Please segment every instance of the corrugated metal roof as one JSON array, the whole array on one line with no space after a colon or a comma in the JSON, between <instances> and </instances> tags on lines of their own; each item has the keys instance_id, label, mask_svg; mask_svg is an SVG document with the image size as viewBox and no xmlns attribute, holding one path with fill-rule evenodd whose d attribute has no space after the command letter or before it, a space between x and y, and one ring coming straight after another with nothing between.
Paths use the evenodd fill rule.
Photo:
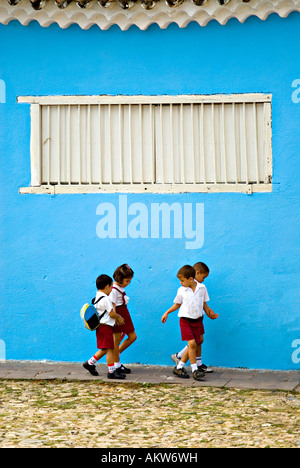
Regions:
<instances>
[{"instance_id":1,"label":"corrugated metal roof","mask_svg":"<svg viewBox=\"0 0 300 468\"><path fill-rule=\"evenodd\" d=\"M107 7L114 3L118 4L119 7L126 10L132 8L135 4L140 3L145 9L149 10L155 7L160 0L97 0L98 5L102 7ZM71 3L76 3L78 7L84 9L88 7L93 0L51 0L59 8L64 9L68 7ZM43 8L49 0L30 0L30 4L35 10L39 10ZM165 0L166 4L170 7L177 7L183 4L185 0ZM195 5L199 7L205 6L209 0L191 0ZM213 0L220 5L225 6L233 0ZM7 0L10 5L15 6L19 4L23 0ZM253 0L239 0L243 3L248 3Z\"/></svg>"},{"instance_id":2,"label":"corrugated metal roof","mask_svg":"<svg viewBox=\"0 0 300 468\"><path fill-rule=\"evenodd\" d=\"M102 29L107 29L113 25L118 25L123 31L134 25L143 30L147 29L151 24L157 24L162 28L166 28L170 23L175 23L182 28L192 21L204 27L210 20L215 20L224 25L231 17L243 22L252 15L264 20L272 13L276 13L282 17L286 17L293 11L300 12L300 0L171 0L0 0L0 23L6 24L13 20L18 20L21 24L26 25L35 20L42 26L46 27L55 22L62 28L66 28L73 24L77 24L83 29L87 29L96 24Z\"/></svg>"}]
</instances>

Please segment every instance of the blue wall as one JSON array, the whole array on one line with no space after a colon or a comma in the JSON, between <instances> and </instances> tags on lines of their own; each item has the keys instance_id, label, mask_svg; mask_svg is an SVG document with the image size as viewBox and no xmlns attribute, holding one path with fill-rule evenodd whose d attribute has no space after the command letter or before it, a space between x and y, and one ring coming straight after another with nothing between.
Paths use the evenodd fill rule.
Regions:
<instances>
[{"instance_id":1,"label":"blue wall","mask_svg":"<svg viewBox=\"0 0 300 468\"><path fill-rule=\"evenodd\" d=\"M164 31L154 25L143 32L134 27L122 33L117 26L101 32L96 26L85 32L74 26L62 31L57 25L42 29L35 21L25 28L16 22L1 26L0 79L6 83L6 104L0 104L1 189L0 274L1 281L0 312L0 342L7 359L81 361L89 358L96 349L94 335L83 329L79 316L80 306L93 296L95 276L103 272L111 274L120 263L128 262L135 271L135 277L128 289L131 310L139 340L124 354L123 361L171 365L170 354L182 348L176 312L164 326L160 322L161 315L172 303L179 285L175 274L183 264L205 261L212 271L206 282L211 299L210 306L221 315L217 321L206 320L206 339L203 351L204 363L218 366L281 369L298 369L300 356L299 291L299 182L300 104L292 102L292 82L300 77L299 39L300 15L295 13L284 20L273 14L264 22L252 17L242 24L233 19L224 27L213 21L204 28L192 23L182 30L173 24ZM181 203L204 204L204 246L197 250L186 250L184 239L99 239L96 230L99 220L96 211L99 204L107 202L118 206L119 194L59 195L19 195L18 188L30 185L30 117L28 104L16 104L16 97L24 95L94 94L198 94L260 92L273 94L274 193L248 195L236 194L128 195L128 204L142 202L149 210L152 203Z\"/></svg>"}]
</instances>

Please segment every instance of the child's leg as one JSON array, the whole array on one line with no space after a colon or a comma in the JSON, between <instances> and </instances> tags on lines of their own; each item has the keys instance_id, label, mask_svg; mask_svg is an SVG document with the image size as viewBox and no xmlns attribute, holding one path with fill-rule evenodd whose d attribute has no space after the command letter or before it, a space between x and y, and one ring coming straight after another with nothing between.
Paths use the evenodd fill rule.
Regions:
<instances>
[{"instance_id":1,"label":"child's leg","mask_svg":"<svg viewBox=\"0 0 300 468\"><path fill-rule=\"evenodd\" d=\"M114 349L107 349L106 358L109 373L112 373L114 370Z\"/></svg>"},{"instance_id":2,"label":"child's leg","mask_svg":"<svg viewBox=\"0 0 300 468\"><path fill-rule=\"evenodd\" d=\"M196 353L197 345L195 340L190 340L188 343L188 353L191 366L193 373L196 369L197 371L196 357Z\"/></svg>"},{"instance_id":3,"label":"child's leg","mask_svg":"<svg viewBox=\"0 0 300 468\"><path fill-rule=\"evenodd\" d=\"M204 341L204 339L202 335L199 344L197 344L197 366L198 370L199 370L202 372L209 373L213 373L213 369L206 366L202 361L202 345Z\"/></svg>"},{"instance_id":4,"label":"child's leg","mask_svg":"<svg viewBox=\"0 0 300 468\"><path fill-rule=\"evenodd\" d=\"M107 357L108 373L107 377L110 379L125 379L126 377L126 375L121 373L118 373L116 368L115 367L115 361L114 363L115 355L115 349L107 349Z\"/></svg>"},{"instance_id":5,"label":"child's leg","mask_svg":"<svg viewBox=\"0 0 300 468\"><path fill-rule=\"evenodd\" d=\"M180 359L181 359L186 351L187 351L188 347L189 346L185 346L181 351L177 353L177 357Z\"/></svg>"},{"instance_id":6,"label":"child's leg","mask_svg":"<svg viewBox=\"0 0 300 468\"><path fill-rule=\"evenodd\" d=\"M137 338L135 331L128 333L128 336L126 340L120 345L121 342L124 336L123 334L117 334L115 348L115 369L116 369L120 372L127 374L131 373L131 370L127 368L122 364L120 362L120 354L130 346Z\"/></svg>"},{"instance_id":7,"label":"child's leg","mask_svg":"<svg viewBox=\"0 0 300 468\"><path fill-rule=\"evenodd\" d=\"M119 354L120 354L124 351L136 341L137 337L137 336L134 330L133 332L129 333L127 339L120 345L119 350Z\"/></svg>"},{"instance_id":8,"label":"child's leg","mask_svg":"<svg viewBox=\"0 0 300 468\"><path fill-rule=\"evenodd\" d=\"M106 349L100 349L87 361L83 363L83 367L90 372L90 374L94 376L98 376L99 375L97 369L96 371L96 366L95 366L98 361L102 357L106 354Z\"/></svg>"},{"instance_id":9,"label":"child's leg","mask_svg":"<svg viewBox=\"0 0 300 468\"><path fill-rule=\"evenodd\" d=\"M177 367L178 368L183 368L183 367L189 359L192 367L192 371L194 369L195 371L196 361L196 349L197 347L196 342L195 340L191 340L189 341L188 342L188 346L182 357L180 362Z\"/></svg>"},{"instance_id":10,"label":"child's leg","mask_svg":"<svg viewBox=\"0 0 300 468\"><path fill-rule=\"evenodd\" d=\"M120 362L120 343L122 339L123 338L122 333L116 332L118 333L114 333L114 366L115 370L119 373L128 374L126 373L131 373L130 369L125 368Z\"/></svg>"},{"instance_id":11,"label":"child's leg","mask_svg":"<svg viewBox=\"0 0 300 468\"><path fill-rule=\"evenodd\" d=\"M99 360L106 354L106 349L102 350L103 349L99 350L87 361L89 365L95 365L98 361Z\"/></svg>"},{"instance_id":12,"label":"child's leg","mask_svg":"<svg viewBox=\"0 0 300 468\"><path fill-rule=\"evenodd\" d=\"M119 363L120 357L120 353L119 349L121 340L121 333L118 332L113 334L114 338L114 361L115 363Z\"/></svg>"},{"instance_id":13,"label":"child's leg","mask_svg":"<svg viewBox=\"0 0 300 468\"><path fill-rule=\"evenodd\" d=\"M196 357L197 345L196 340L192 340L188 342L189 348L188 350L189 354L189 358L190 360L193 377L196 381L201 381L202 379L205 375L205 373L198 370L196 361Z\"/></svg>"},{"instance_id":14,"label":"child's leg","mask_svg":"<svg viewBox=\"0 0 300 468\"><path fill-rule=\"evenodd\" d=\"M181 361L179 362L186 364L189 358L189 350L187 345L186 348L186 349L182 357L181 356Z\"/></svg>"},{"instance_id":15,"label":"child's leg","mask_svg":"<svg viewBox=\"0 0 300 468\"><path fill-rule=\"evenodd\" d=\"M97 369L96 371L96 366L95 366L98 361L102 357L106 354L106 349L100 349L87 361L83 363L83 367L91 373L91 375L96 376L98 376L99 375Z\"/></svg>"},{"instance_id":16,"label":"child's leg","mask_svg":"<svg viewBox=\"0 0 300 468\"><path fill-rule=\"evenodd\" d=\"M198 367L202 365L202 345L204 341L203 336L202 334L200 341L197 345L196 353L197 365Z\"/></svg>"}]
</instances>

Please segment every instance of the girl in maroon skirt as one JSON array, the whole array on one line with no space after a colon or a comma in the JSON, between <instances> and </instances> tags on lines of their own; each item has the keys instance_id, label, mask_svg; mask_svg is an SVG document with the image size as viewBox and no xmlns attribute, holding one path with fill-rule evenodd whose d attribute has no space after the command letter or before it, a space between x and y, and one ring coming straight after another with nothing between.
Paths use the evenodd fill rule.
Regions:
<instances>
[{"instance_id":1,"label":"girl in maroon skirt","mask_svg":"<svg viewBox=\"0 0 300 468\"><path fill-rule=\"evenodd\" d=\"M124 264L119 266L114 273L113 277L115 281L114 285L109 297L117 314L124 318L124 325L114 325L115 355L115 366L119 368L119 372L125 373L129 373L132 371L120 363L120 354L135 342L137 338L132 320L127 306L129 299L126 295L125 289L130 283L133 277L134 273L128 264ZM127 335L126 340L122 342L122 339Z\"/></svg>"}]
</instances>

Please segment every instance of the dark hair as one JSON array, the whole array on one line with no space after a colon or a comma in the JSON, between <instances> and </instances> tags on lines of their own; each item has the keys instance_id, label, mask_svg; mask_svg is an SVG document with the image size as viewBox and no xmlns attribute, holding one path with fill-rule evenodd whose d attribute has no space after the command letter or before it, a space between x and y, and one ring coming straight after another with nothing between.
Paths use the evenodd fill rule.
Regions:
<instances>
[{"instance_id":1,"label":"dark hair","mask_svg":"<svg viewBox=\"0 0 300 468\"><path fill-rule=\"evenodd\" d=\"M96 286L98 290L103 290L108 284L109 286L113 283L113 279L109 276L105 274L103 274L99 276L96 281Z\"/></svg>"},{"instance_id":2,"label":"dark hair","mask_svg":"<svg viewBox=\"0 0 300 468\"><path fill-rule=\"evenodd\" d=\"M209 273L209 271L210 271L208 267L205 263L201 262L198 262L194 265L193 266L196 271L198 271L203 274L205 273Z\"/></svg>"},{"instance_id":3,"label":"dark hair","mask_svg":"<svg viewBox=\"0 0 300 468\"><path fill-rule=\"evenodd\" d=\"M125 278L131 278L134 276L134 272L133 271L128 264L123 264L116 269L113 275L114 280L118 283L121 284Z\"/></svg>"},{"instance_id":4,"label":"dark hair","mask_svg":"<svg viewBox=\"0 0 300 468\"><path fill-rule=\"evenodd\" d=\"M178 271L177 276L178 278L183 276L183 277L187 279L191 278L191 277L195 279L195 275L196 273L194 267L193 267L189 265L185 265Z\"/></svg>"}]
</instances>

